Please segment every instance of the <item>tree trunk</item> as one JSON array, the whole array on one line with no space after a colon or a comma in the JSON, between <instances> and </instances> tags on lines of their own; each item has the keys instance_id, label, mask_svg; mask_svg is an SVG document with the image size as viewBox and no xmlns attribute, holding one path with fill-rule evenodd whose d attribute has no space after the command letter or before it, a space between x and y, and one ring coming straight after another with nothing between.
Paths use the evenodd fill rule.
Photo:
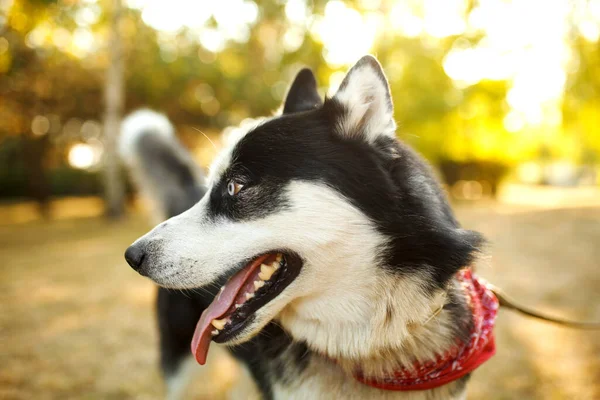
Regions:
<instances>
[{"instance_id":1,"label":"tree trunk","mask_svg":"<svg viewBox=\"0 0 600 400\"><path fill-rule=\"evenodd\" d=\"M28 193L37 203L40 214L44 219L49 219L50 215L50 199L51 191L44 165L46 157L45 158L48 147L48 137L44 136L40 138L27 133L22 136L23 148L23 157L26 170L28 185Z\"/></svg>"},{"instance_id":2,"label":"tree trunk","mask_svg":"<svg viewBox=\"0 0 600 400\"><path fill-rule=\"evenodd\" d=\"M118 218L123 214L124 204L124 185L120 171L117 150L117 140L119 133L120 123L124 97L124 73L121 40L119 32L119 23L122 9L121 0L112 0L110 39L108 44L109 64L106 72L105 95L104 138L104 169L103 174L105 197L106 215L110 218Z\"/></svg>"}]
</instances>

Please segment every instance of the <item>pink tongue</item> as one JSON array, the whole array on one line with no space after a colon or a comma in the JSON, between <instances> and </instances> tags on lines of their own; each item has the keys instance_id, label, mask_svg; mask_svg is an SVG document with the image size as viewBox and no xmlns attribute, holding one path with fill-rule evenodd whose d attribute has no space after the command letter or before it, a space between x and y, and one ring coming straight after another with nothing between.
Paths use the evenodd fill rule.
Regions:
<instances>
[{"instance_id":1,"label":"pink tongue","mask_svg":"<svg viewBox=\"0 0 600 400\"><path fill-rule=\"evenodd\" d=\"M223 289L203 312L197 324L191 344L191 350L200 365L204 365L206 361L208 351L212 338L212 330L216 329L211 325L212 319L219 319L232 307L237 296L248 277L271 255L265 254L254 261L249 265L241 270L228 280Z\"/></svg>"}]
</instances>

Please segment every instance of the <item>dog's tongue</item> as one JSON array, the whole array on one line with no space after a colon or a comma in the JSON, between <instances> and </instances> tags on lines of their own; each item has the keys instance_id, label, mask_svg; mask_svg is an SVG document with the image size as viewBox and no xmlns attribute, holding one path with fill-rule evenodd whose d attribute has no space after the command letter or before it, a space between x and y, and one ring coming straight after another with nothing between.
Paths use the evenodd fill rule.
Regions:
<instances>
[{"instance_id":1,"label":"dog's tongue","mask_svg":"<svg viewBox=\"0 0 600 400\"><path fill-rule=\"evenodd\" d=\"M211 325L212 319L220 319L233 305L235 300L248 278L270 255L266 254L253 261L253 262L230 278L220 292L209 306L203 312L198 322L192 339L191 348L193 354L199 364L203 365L205 364L208 351L212 338L212 330L216 329Z\"/></svg>"}]
</instances>

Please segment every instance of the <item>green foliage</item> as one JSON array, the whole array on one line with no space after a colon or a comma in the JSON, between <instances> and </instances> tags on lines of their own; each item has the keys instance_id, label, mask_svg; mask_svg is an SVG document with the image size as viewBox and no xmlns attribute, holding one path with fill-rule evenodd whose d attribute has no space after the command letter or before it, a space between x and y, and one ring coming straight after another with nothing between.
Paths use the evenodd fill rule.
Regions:
<instances>
[{"instance_id":1,"label":"green foliage","mask_svg":"<svg viewBox=\"0 0 600 400\"><path fill-rule=\"evenodd\" d=\"M0 145L0 197L24 197L26 194L26 176L23 164L23 159L21 155L23 150L20 138L12 137L3 141L2 145Z\"/></svg>"},{"instance_id":2,"label":"green foliage","mask_svg":"<svg viewBox=\"0 0 600 400\"><path fill-rule=\"evenodd\" d=\"M545 127L509 133L502 122L510 109L506 99L511 82L485 79L470 85L458 85L444 71L444 59L458 45L474 46L486 37L483 33L435 38L423 34L407 37L393 30L385 30L370 50L380 59L389 77L401 137L435 162L489 162L507 165L538 158L542 155L585 162L600 160L600 141L597 130L600 123L600 47L574 34L571 46L578 68L570 68L563 107L563 126L550 136L544 133ZM119 27L123 43L126 69L126 111L143 106L161 109L179 126L188 125L212 132L240 122L245 118L267 115L279 107L288 84L297 70L304 65L314 69L324 93L333 74L344 71L347 66L329 65L324 56L324 45L306 25L299 27L285 17L286 2L271 0L256 2L259 18L248 26L247 40L227 40L221 51L211 52L201 44L201 32L185 28L176 33L160 32L145 24L138 9L125 9ZM104 8L109 2L84 2L60 0L14 0L5 13L5 23L0 33L0 155L13 145L7 137L18 136L40 148L40 167L60 171L53 179L52 189L64 193L71 182L93 191L96 183L84 183L80 174L63 172L69 148L76 143L89 141L90 137L79 127L87 120L100 121L103 113L103 83L107 57L105 49L109 26ZM19 180L31 174L31 163L22 163L21 167L2 174L4 187L16 187ZM32 123L38 115L48 119L49 127L41 132L50 139L42 142L32 133ZM323 16L328 0L308 2L308 13L317 18ZM300 30L300 43L294 48L286 47L282 38L293 29ZM366 14L374 12L371 2L356 1L345 3ZM380 7L384 16L396 2L382 1ZM220 29L218 18L210 17L205 26ZM469 1L465 11L465 21L478 2ZM7 171L6 160L0 157L0 170ZM423 7L419 1L407 1L411 6Z\"/></svg>"},{"instance_id":3,"label":"green foliage","mask_svg":"<svg viewBox=\"0 0 600 400\"><path fill-rule=\"evenodd\" d=\"M63 166L52 169L49 177L50 179L51 192L55 195L59 196L72 195L98 195L102 193L102 188L100 176L97 171L89 171L78 169L74 169L67 166Z\"/></svg>"},{"instance_id":4,"label":"green foliage","mask_svg":"<svg viewBox=\"0 0 600 400\"><path fill-rule=\"evenodd\" d=\"M565 96L563 107L563 118L567 137L571 138L577 142L582 150L581 158L584 163L600 162L600 46L596 43L591 43L579 37L575 42L574 47L576 58L576 71L571 74L568 84L569 88Z\"/></svg>"}]
</instances>

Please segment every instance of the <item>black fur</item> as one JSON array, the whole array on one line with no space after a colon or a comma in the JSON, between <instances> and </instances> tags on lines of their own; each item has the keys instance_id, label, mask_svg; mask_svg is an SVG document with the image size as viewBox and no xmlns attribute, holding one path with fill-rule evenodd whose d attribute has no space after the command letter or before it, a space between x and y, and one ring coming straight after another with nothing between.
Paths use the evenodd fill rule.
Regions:
<instances>
[{"instance_id":1,"label":"black fur","mask_svg":"<svg viewBox=\"0 0 600 400\"><path fill-rule=\"evenodd\" d=\"M286 114L310 110L322 105L322 100L317 90L317 83L315 77L310 69L304 68L297 75L289 90L284 103L283 114Z\"/></svg>"},{"instance_id":2,"label":"black fur","mask_svg":"<svg viewBox=\"0 0 600 400\"><path fill-rule=\"evenodd\" d=\"M343 117L344 109L334 100L327 100L323 107L314 110L286 115L266 122L242 138L233 151L231 164L222 181L216 184L210 194L212 215L238 220L259 218L287 207L282 195L287 183L293 180L317 181L332 187L348 199L374 222L381 232L392 239L391 250L385 256L385 264L391 272L404 273L420 269L432 272L436 286L442 287L457 270L471 263L482 241L478 233L461 229L455 219L444 195L427 165L408 147L385 136L372 145L359 138L343 138L334 131L338 120ZM236 196L229 196L225 190L229 179L243 183L244 187Z\"/></svg>"},{"instance_id":3,"label":"black fur","mask_svg":"<svg viewBox=\"0 0 600 400\"><path fill-rule=\"evenodd\" d=\"M303 342L293 342L291 338L279 325L270 322L256 337L241 345L230 348L232 355L246 364L263 396L263 400L270 400L274 397L271 388L274 382L286 383L300 375L310 362L311 353Z\"/></svg>"},{"instance_id":4,"label":"black fur","mask_svg":"<svg viewBox=\"0 0 600 400\"><path fill-rule=\"evenodd\" d=\"M210 303L214 296L203 291L192 294L188 294L159 287L157 295L156 305L158 325L160 336L160 364L163 375L168 378L177 372L182 360L190 354L190 345L196 324L202 312Z\"/></svg>"}]
</instances>

